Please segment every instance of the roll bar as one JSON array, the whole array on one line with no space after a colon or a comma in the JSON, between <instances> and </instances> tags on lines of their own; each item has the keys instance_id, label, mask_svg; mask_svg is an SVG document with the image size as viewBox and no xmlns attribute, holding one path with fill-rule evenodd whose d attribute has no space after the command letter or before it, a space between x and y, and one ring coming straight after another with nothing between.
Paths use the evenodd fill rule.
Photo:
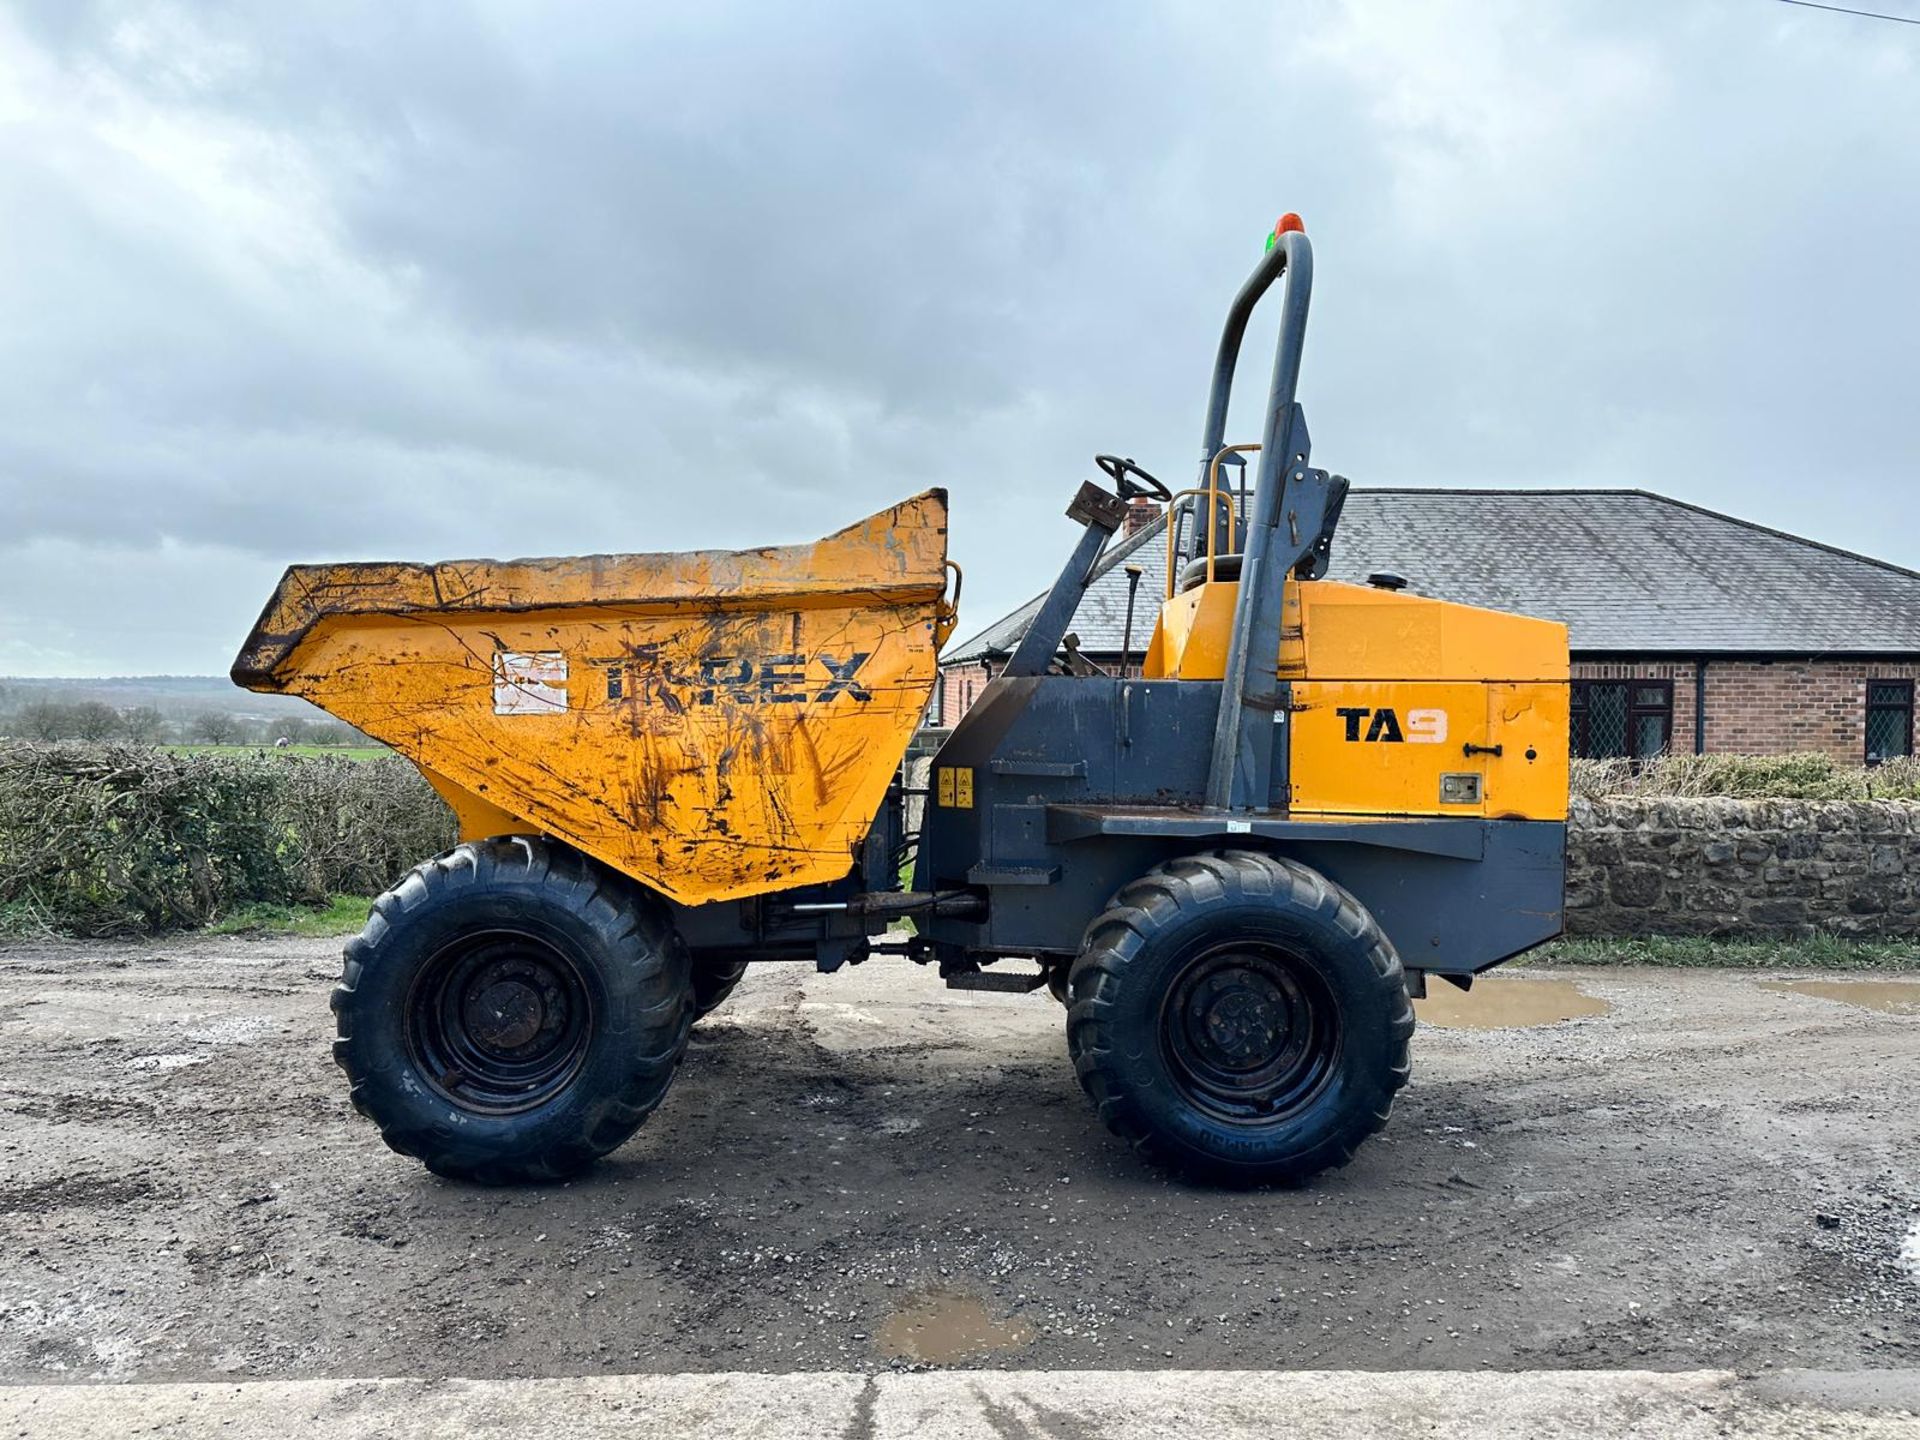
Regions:
<instances>
[{"instance_id":1,"label":"roll bar","mask_svg":"<svg viewBox=\"0 0 1920 1440\"><path fill-rule=\"evenodd\" d=\"M1202 474L1222 445L1234 373L1250 313L1276 280L1283 280L1277 344L1262 434L1258 472L1245 529L1239 585L1209 768L1207 805L1221 809L1268 809L1273 803L1272 778L1280 695L1278 664L1285 581L1298 565L1324 548L1328 523L1337 513L1346 483L1309 468L1310 440L1296 394L1312 285L1312 247L1303 231L1280 228L1275 243L1236 296L1228 315L1218 350L1203 439Z\"/></svg>"},{"instance_id":2,"label":"roll bar","mask_svg":"<svg viewBox=\"0 0 1920 1440\"><path fill-rule=\"evenodd\" d=\"M1289 281L1283 292L1279 350L1269 400L1278 400L1284 379L1286 403L1293 403L1312 282L1312 248L1303 231L1291 230L1279 234L1275 243L1238 292L1230 308L1217 351L1201 449L1199 486L1206 487L1208 463L1223 446L1233 381L1245 331L1254 308L1276 280L1285 275ZM1283 370L1282 361L1290 356L1290 361Z\"/></svg>"}]
</instances>

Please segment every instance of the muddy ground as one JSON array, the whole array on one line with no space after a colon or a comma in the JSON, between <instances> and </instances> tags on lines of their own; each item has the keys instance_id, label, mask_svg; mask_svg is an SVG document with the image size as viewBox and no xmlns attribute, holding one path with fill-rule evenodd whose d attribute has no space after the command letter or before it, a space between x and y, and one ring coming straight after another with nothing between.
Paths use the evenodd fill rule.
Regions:
<instances>
[{"instance_id":1,"label":"muddy ground","mask_svg":"<svg viewBox=\"0 0 1920 1440\"><path fill-rule=\"evenodd\" d=\"M1415 1045L1415 1079L1388 1128L1345 1170L1302 1190L1236 1193L1189 1186L1143 1168L1093 1120L1065 1061L1061 1011L1047 998L952 993L906 963L878 961L835 977L767 964L696 1035L675 1089L648 1128L589 1177L565 1187L498 1192L443 1182L387 1151L349 1107L327 1046L337 941L200 939L162 944L12 946L0 961L0 1380L562 1375L626 1370L813 1369L932 1363L1067 1367L1878 1367L1920 1364L1920 1241L1920 1009L1906 990L1834 994L1783 987L1781 974L1556 970L1573 990L1518 989L1498 1003L1526 1028L1459 1028L1475 1014L1432 1004Z\"/></svg>"}]
</instances>

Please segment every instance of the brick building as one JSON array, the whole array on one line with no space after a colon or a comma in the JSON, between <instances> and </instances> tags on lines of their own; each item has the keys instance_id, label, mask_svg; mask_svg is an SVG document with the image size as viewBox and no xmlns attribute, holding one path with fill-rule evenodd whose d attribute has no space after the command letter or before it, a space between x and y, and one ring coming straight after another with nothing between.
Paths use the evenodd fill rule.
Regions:
<instances>
[{"instance_id":1,"label":"brick building","mask_svg":"<svg viewBox=\"0 0 1920 1440\"><path fill-rule=\"evenodd\" d=\"M1360 582L1374 570L1404 575L1416 594L1564 621L1570 629L1574 753L1589 756L1646 756L1667 751L1746 753L1819 751L1850 764L1913 753L1915 681L1920 677L1920 573L1643 491L1378 489L1351 493L1336 536L1330 578ZM1126 563L1142 566L1133 637L1134 668L1151 632L1167 574L1164 529L1157 517L1112 545L1074 623L1083 655L1111 670L1118 663L1127 604ZM947 653L935 702L938 724L955 722L1022 635L1037 598Z\"/></svg>"}]
</instances>

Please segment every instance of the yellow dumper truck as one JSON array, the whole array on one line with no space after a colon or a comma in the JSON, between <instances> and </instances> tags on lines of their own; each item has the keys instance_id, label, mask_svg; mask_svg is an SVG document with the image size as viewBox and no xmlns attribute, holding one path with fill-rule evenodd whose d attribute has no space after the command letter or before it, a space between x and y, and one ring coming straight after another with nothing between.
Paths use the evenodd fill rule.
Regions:
<instances>
[{"instance_id":1,"label":"yellow dumper truck","mask_svg":"<svg viewBox=\"0 0 1920 1440\"><path fill-rule=\"evenodd\" d=\"M457 814L461 839L380 896L335 988L336 1052L358 1106L394 1148L445 1175L504 1183L569 1175L628 1139L665 1095L695 1019L721 1002L750 961L810 961L826 972L886 953L933 965L952 987L1053 992L1067 1003L1067 1051L1106 1125L1153 1159L1226 1182L1297 1181L1345 1160L1381 1125L1408 1071L1414 997L1434 975L1460 983L1560 932L1568 749L1567 649L1563 626L1417 597L1387 575L1361 587L1324 579L1347 482L1314 467L1296 388L1313 270L1308 237L1288 216L1231 308L1216 359L1196 485L1176 494L1127 458L1095 457L1110 486L1083 484L1068 510L1081 536L1002 669L933 757L923 805L908 807L901 761L925 711L957 612L943 491L925 491L814 544L752 551L297 566L287 572L234 665L240 685L303 696L410 758ZM1164 505L1169 578L1142 662L1108 674L1062 646L1079 599L1114 556L1109 541L1137 500ZM1249 316L1278 283L1279 339L1259 443L1225 444L1228 397ZM1224 461L1257 453L1256 479L1234 489Z\"/></svg>"}]
</instances>

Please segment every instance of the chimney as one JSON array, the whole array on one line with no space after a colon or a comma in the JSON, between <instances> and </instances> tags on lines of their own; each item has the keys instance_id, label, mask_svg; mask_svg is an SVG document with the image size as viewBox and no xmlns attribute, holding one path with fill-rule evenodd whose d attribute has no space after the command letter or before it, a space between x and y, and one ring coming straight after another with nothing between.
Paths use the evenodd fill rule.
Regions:
<instances>
[{"instance_id":1,"label":"chimney","mask_svg":"<svg viewBox=\"0 0 1920 1440\"><path fill-rule=\"evenodd\" d=\"M1124 528L1124 535L1131 536L1145 529L1157 520L1160 514L1160 505L1151 499L1137 498L1130 502Z\"/></svg>"}]
</instances>

